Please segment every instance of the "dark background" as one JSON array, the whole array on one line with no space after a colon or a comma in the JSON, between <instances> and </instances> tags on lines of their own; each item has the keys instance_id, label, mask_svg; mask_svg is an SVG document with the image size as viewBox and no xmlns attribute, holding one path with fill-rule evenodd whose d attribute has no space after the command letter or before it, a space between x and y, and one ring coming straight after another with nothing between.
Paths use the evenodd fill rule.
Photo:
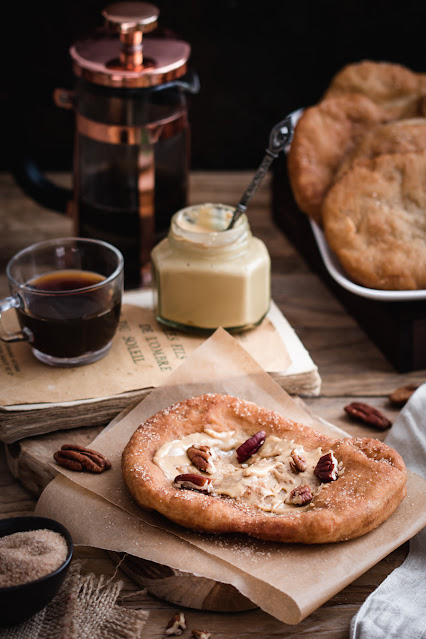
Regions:
<instances>
[{"instance_id":1,"label":"dark background","mask_svg":"<svg viewBox=\"0 0 426 639\"><path fill-rule=\"evenodd\" d=\"M200 77L201 89L198 95L191 97L192 153L191 165L193 169L254 169L261 160L270 128L292 110L317 101L335 72L348 63L366 59L398 62L418 71L426 71L425 50L426 5L417 1L392 2L386 1L344 0L327 2L224 0L153 0L160 10L160 25L169 28L192 45L192 66ZM101 11L108 3L103 0L58 0L54 3L34 2L24 6L17 2L6 10L2 9L3 23L2 86L0 96L2 111L2 143L0 147L0 170L10 170L18 154L24 149L30 152L45 170L67 170L71 168L74 120L72 111L65 111L53 105L52 92L57 87L73 88L73 78L68 50L75 41L89 36L102 24Z\"/></svg>"}]
</instances>

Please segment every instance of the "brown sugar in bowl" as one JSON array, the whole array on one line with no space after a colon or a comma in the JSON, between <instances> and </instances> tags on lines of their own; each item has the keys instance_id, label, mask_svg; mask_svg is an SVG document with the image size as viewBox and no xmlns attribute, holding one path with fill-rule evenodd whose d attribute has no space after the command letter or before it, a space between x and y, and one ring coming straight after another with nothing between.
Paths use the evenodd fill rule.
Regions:
<instances>
[{"instance_id":1,"label":"brown sugar in bowl","mask_svg":"<svg viewBox=\"0 0 426 639\"><path fill-rule=\"evenodd\" d=\"M67 529L57 521L48 518L35 516L24 516L0 520L0 538L23 532L45 530L52 531L61 535L66 543L66 557L55 570L51 570L43 576L37 576L33 580L4 587L0 587L0 627L10 627L21 623L32 617L49 603L58 592L64 580L70 564L73 552L73 544L71 536Z\"/></svg>"}]
</instances>

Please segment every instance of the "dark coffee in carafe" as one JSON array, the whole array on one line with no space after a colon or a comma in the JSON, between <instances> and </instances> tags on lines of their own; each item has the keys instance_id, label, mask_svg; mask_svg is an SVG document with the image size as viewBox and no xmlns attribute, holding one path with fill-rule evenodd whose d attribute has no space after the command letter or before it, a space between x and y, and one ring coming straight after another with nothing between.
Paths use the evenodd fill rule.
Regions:
<instances>
[{"instance_id":1,"label":"dark coffee in carafe","mask_svg":"<svg viewBox=\"0 0 426 639\"><path fill-rule=\"evenodd\" d=\"M70 49L76 83L74 90L58 89L54 92L56 105L75 111L75 122L73 187L68 191L50 183L33 161L24 166L25 177L20 180L24 188L44 206L72 214L75 235L102 240L116 246L124 256L124 284L127 289L150 283L150 253L154 245L167 233L172 215L187 204L189 150L188 94L199 92L198 76L189 69L190 45L176 37L162 34L157 27L159 12L155 6L142 2L120 2L108 6L102 11L106 24L92 38L76 42ZM146 34L156 28L154 35Z\"/></svg>"},{"instance_id":2,"label":"dark coffee in carafe","mask_svg":"<svg viewBox=\"0 0 426 639\"><path fill-rule=\"evenodd\" d=\"M120 93L120 98L113 94L118 92L112 89L105 91L85 84L78 87L76 94L78 98L76 157L79 169L79 179L73 204L75 222L79 236L96 238L114 244L125 256L125 288L139 287L141 280L141 269L149 263L151 250L156 242L166 234L172 214L181 208L187 197L188 136L185 95L173 88L160 90L143 89L133 92ZM145 109L140 108L142 100L146 102ZM100 127L99 120L104 120L105 124ZM145 131L149 123L149 131Z\"/></svg>"},{"instance_id":3,"label":"dark coffee in carafe","mask_svg":"<svg viewBox=\"0 0 426 639\"><path fill-rule=\"evenodd\" d=\"M103 37L76 43L70 50L75 74L78 79L72 102L76 112L75 177L73 208L76 229L79 235L101 239L114 245L125 255L124 280L126 289L138 287L149 277L150 252L157 241L167 232L172 214L186 204L189 147L188 132L187 93L198 91L198 79L188 71L189 45L181 40L168 37L145 37L146 33L156 28L159 12L153 5L141 2L111 4L103 11L106 27Z\"/></svg>"}]
</instances>

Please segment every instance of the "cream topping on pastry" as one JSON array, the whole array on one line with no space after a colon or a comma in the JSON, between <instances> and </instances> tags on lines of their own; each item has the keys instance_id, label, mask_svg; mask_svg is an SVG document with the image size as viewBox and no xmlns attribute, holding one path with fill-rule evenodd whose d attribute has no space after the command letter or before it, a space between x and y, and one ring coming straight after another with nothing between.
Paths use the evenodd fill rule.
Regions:
<instances>
[{"instance_id":1,"label":"cream topping on pastry","mask_svg":"<svg viewBox=\"0 0 426 639\"><path fill-rule=\"evenodd\" d=\"M275 436L267 436L259 450L244 463L238 463L236 449L250 437L241 432L236 435L235 431L219 432L207 427L202 433L193 433L182 438L170 441L162 445L154 454L154 463L161 468L167 479L173 482L176 476L182 474L199 474L211 478L213 493L242 501L251 507L255 507L272 514L279 514L296 506L305 509L309 508L309 502L304 504L294 498L290 502L290 495L295 488L309 486L313 498L325 485L314 475L314 470L320 458L327 452L319 448L308 451L293 441L281 439ZM205 473L192 464L186 451L193 446L208 446L214 468L212 475ZM295 468L294 461L295 455L302 460L301 469Z\"/></svg>"}]
</instances>

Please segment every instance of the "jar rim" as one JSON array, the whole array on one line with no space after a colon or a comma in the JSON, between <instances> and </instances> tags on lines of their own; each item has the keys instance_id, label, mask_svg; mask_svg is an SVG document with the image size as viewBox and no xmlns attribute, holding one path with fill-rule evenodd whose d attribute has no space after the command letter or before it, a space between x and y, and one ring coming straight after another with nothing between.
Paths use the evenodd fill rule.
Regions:
<instances>
[{"instance_id":1,"label":"jar rim","mask_svg":"<svg viewBox=\"0 0 426 639\"><path fill-rule=\"evenodd\" d=\"M234 206L217 203L207 202L186 207L180 210L173 216L170 229L171 235L174 239L183 240L194 246L209 246L224 247L235 243L249 232L248 221L246 215L241 216L232 229L228 228L235 210Z\"/></svg>"}]
</instances>

